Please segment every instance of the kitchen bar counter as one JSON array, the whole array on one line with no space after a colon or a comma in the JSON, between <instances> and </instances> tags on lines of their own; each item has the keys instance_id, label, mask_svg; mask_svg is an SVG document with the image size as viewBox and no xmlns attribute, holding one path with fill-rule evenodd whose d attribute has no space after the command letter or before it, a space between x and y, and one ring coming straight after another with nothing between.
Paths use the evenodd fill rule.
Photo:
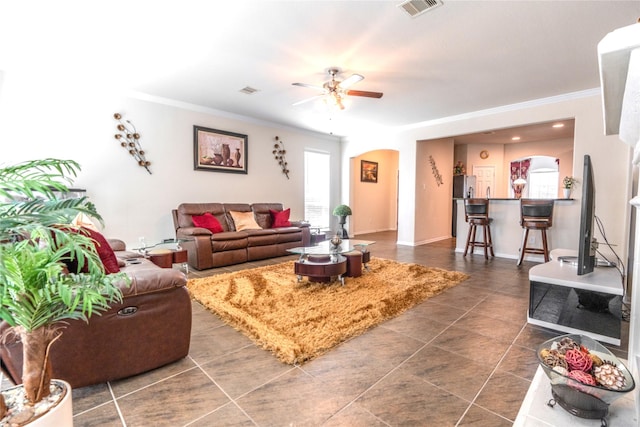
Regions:
<instances>
[{"instance_id":1,"label":"kitchen bar counter","mask_svg":"<svg viewBox=\"0 0 640 427\"><path fill-rule=\"evenodd\" d=\"M515 201L519 202L520 200L521 199L511 198L491 198L488 200L493 201ZM571 198L567 199L565 198L561 198L559 199L553 199L554 201L559 202L573 201L575 200ZM464 198L454 198L454 200L464 200ZM543 199L546 200L550 200L548 199Z\"/></svg>"},{"instance_id":2,"label":"kitchen bar counter","mask_svg":"<svg viewBox=\"0 0 640 427\"><path fill-rule=\"evenodd\" d=\"M492 219L491 229L494 251L497 257L518 259L523 232L520 224L520 199L510 198L490 198L489 215ZM554 248L564 248L577 249L579 237L580 203L573 199L555 199L553 221L553 225L547 232L550 250ZM457 231L456 242L456 252L464 252L468 229L468 225L465 221L464 206L464 199L454 199L457 205L456 227ZM532 231L529 235L528 246L542 246L540 231ZM543 262L542 255L527 254L524 260ZM476 253L480 255L480 250L476 248Z\"/></svg>"}]
</instances>

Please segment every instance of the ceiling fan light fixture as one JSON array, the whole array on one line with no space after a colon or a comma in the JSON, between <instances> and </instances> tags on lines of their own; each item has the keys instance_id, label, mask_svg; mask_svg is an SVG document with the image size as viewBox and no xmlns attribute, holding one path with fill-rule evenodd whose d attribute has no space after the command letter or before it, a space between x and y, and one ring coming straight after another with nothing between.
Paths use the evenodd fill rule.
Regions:
<instances>
[{"instance_id":1,"label":"ceiling fan light fixture","mask_svg":"<svg viewBox=\"0 0 640 427\"><path fill-rule=\"evenodd\" d=\"M328 93L326 97L324 99L325 104L329 107L333 109L335 109L344 110L345 108L341 94L336 91L331 91L333 92Z\"/></svg>"},{"instance_id":2,"label":"ceiling fan light fixture","mask_svg":"<svg viewBox=\"0 0 640 427\"><path fill-rule=\"evenodd\" d=\"M302 103L310 101L314 99L322 98L324 104L331 108L335 109L344 110L346 106L344 102L349 96L376 98L380 98L384 95L380 92L362 91L349 89L349 87L363 80L364 76L357 74L353 74L344 80L336 80L336 76L341 70L334 67L326 70L332 79L318 86L302 83L291 83L296 86L306 87L322 91L324 93L315 97L294 103L293 105L298 105Z\"/></svg>"}]
</instances>

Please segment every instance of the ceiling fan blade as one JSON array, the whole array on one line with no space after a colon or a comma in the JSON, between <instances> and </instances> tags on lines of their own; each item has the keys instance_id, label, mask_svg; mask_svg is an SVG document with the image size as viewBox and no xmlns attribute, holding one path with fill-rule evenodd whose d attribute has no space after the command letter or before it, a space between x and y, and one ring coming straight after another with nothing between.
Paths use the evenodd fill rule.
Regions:
<instances>
[{"instance_id":1,"label":"ceiling fan blade","mask_svg":"<svg viewBox=\"0 0 640 427\"><path fill-rule=\"evenodd\" d=\"M321 86L314 85L302 83L292 83L292 85L297 86L310 88L315 89L322 91L325 91L325 88Z\"/></svg>"},{"instance_id":2,"label":"ceiling fan blade","mask_svg":"<svg viewBox=\"0 0 640 427\"><path fill-rule=\"evenodd\" d=\"M362 91L356 90L347 90L346 93L350 96L357 96L373 98L381 98L383 95L383 93L379 92Z\"/></svg>"},{"instance_id":3,"label":"ceiling fan blade","mask_svg":"<svg viewBox=\"0 0 640 427\"><path fill-rule=\"evenodd\" d=\"M349 77L340 83L339 85L341 89L345 90L349 87L365 78L361 75L357 74L354 74Z\"/></svg>"},{"instance_id":4,"label":"ceiling fan blade","mask_svg":"<svg viewBox=\"0 0 640 427\"><path fill-rule=\"evenodd\" d=\"M292 106L295 106L308 102L321 98L325 96L323 93L322 95L318 95L293 103Z\"/></svg>"}]
</instances>

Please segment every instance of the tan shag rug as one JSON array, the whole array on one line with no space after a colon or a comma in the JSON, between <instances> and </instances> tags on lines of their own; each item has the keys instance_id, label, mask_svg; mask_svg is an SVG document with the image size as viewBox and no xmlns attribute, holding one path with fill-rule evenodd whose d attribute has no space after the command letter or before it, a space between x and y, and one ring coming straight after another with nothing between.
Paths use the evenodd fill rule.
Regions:
<instances>
[{"instance_id":1,"label":"tan shag rug","mask_svg":"<svg viewBox=\"0 0 640 427\"><path fill-rule=\"evenodd\" d=\"M357 278L346 277L344 287L339 282L329 283L316 283L305 280L298 282L295 274L293 261L270 266L217 275L206 278L188 280L188 288L193 298L220 317L226 322L252 339L258 345L274 353L283 363L300 364L321 354L347 339L361 334L370 328L467 279L467 274L377 258L373 258L369 264L370 269Z\"/></svg>"}]
</instances>

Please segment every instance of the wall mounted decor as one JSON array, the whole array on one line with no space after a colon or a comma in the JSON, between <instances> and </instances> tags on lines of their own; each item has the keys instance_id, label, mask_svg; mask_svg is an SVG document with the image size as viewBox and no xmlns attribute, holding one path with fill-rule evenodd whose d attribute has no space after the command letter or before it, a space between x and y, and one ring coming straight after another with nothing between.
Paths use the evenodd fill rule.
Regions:
<instances>
[{"instance_id":1,"label":"wall mounted decor","mask_svg":"<svg viewBox=\"0 0 640 427\"><path fill-rule=\"evenodd\" d=\"M433 174L435 178L437 185L439 186L443 184L443 179L436 165L434 158L430 155L429 157L429 161L431 165Z\"/></svg>"},{"instance_id":2,"label":"wall mounted decor","mask_svg":"<svg viewBox=\"0 0 640 427\"><path fill-rule=\"evenodd\" d=\"M140 144L140 135L133 124L129 120L123 121L121 113L116 113L112 116L119 122L117 128L120 133L113 135L119 141L122 147L128 150L129 154L132 155L137 162L139 166L144 167L150 175L151 172L149 167L151 163L145 159L145 153Z\"/></svg>"},{"instance_id":3,"label":"wall mounted decor","mask_svg":"<svg viewBox=\"0 0 640 427\"><path fill-rule=\"evenodd\" d=\"M248 136L243 134L207 128L194 125L194 170L247 174L248 154Z\"/></svg>"},{"instance_id":4,"label":"wall mounted decor","mask_svg":"<svg viewBox=\"0 0 640 427\"><path fill-rule=\"evenodd\" d=\"M377 183L378 177L378 163L376 162L361 160L361 182L366 182Z\"/></svg>"},{"instance_id":5,"label":"wall mounted decor","mask_svg":"<svg viewBox=\"0 0 640 427\"><path fill-rule=\"evenodd\" d=\"M283 141L280 140L278 136L275 136L275 141L274 148L272 152L276 161L277 161L281 168L284 175L289 179L289 173L288 164L285 159L286 151Z\"/></svg>"}]
</instances>

